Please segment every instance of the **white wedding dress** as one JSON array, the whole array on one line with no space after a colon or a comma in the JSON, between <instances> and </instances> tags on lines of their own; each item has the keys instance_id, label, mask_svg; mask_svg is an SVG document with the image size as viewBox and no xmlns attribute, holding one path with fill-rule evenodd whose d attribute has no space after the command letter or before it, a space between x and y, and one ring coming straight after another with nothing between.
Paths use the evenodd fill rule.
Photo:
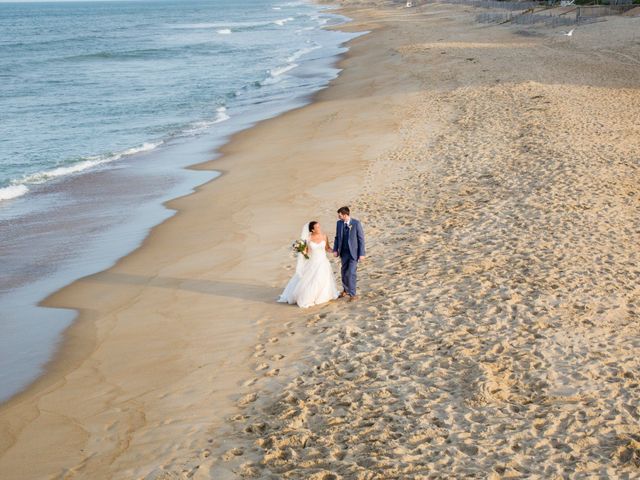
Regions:
<instances>
[{"instance_id":1,"label":"white wedding dress","mask_svg":"<svg viewBox=\"0 0 640 480\"><path fill-rule=\"evenodd\" d=\"M298 265L296 272L288 283L278 301L283 303L296 304L302 308L306 308L336 299L339 295L330 262L325 252L326 241L316 243L307 239L309 260L299 254Z\"/></svg>"}]
</instances>

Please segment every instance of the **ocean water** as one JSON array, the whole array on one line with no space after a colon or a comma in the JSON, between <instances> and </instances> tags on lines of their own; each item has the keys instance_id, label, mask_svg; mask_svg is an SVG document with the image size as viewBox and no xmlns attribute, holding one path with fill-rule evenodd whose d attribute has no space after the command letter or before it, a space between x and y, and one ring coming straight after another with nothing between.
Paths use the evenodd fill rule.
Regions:
<instances>
[{"instance_id":1,"label":"ocean water","mask_svg":"<svg viewBox=\"0 0 640 480\"><path fill-rule=\"evenodd\" d=\"M256 103L262 99L309 87L309 80L288 75L304 57L326 46L328 33L317 28L331 20L314 6L299 2L281 3L258 0L180 1L80 2L0 4L0 110L2 114L0 150L0 200L26 194L32 186L136 153L156 148L171 137L192 135L227 119L234 107Z\"/></svg>"},{"instance_id":2,"label":"ocean water","mask_svg":"<svg viewBox=\"0 0 640 480\"><path fill-rule=\"evenodd\" d=\"M111 2L0 3L0 265L0 401L4 401L33 381L41 372L77 312L36 306L42 299L73 280L100 271L139 245L150 228L172 215L161 203L191 191L196 186L215 177L216 173L184 169L188 166L213 158L213 153L232 133L307 102L312 94L327 85L339 72L334 66L337 56L345 50L344 43L356 35L322 28L346 21L326 8L306 2L267 0L150 0Z\"/></svg>"}]
</instances>

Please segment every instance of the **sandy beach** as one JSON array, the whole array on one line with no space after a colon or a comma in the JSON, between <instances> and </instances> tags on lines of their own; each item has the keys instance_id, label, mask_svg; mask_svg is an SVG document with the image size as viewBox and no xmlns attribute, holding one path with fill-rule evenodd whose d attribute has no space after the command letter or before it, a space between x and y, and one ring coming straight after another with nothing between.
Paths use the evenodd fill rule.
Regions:
<instances>
[{"instance_id":1,"label":"sandy beach","mask_svg":"<svg viewBox=\"0 0 640 480\"><path fill-rule=\"evenodd\" d=\"M371 479L422 478L631 478L640 477L640 336L638 327L640 224L640 17L623 17L581 26L571 39L560 35L558 28L478 24L476 8L435 3L410 9L371 2L344 2L344 13L355 20L346 29L371 32L351 42L340 77L311 104L262 123L233 137L214 161L193 168L220 170L222 176L168 205L179 213L154 229L142 246L109 270L78 281L47 299L46 305L80 310L47 374L0 409L0 478L5 479L46 478L129 479L228 478ZM288 247L303 223L316 218L332 233L336 208L347 203L365 226L369 252L359 271L361 298L357 303L335 302L308 310L274 303L294 266Z\"/></svg>"}]
</instances>

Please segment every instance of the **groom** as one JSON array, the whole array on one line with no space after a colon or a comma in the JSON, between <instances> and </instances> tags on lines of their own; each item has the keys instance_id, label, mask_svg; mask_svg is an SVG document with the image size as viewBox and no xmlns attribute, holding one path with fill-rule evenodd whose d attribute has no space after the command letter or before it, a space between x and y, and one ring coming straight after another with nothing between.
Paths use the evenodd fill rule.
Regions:
<instances>
[{"instance_id":1,"label":"groom","mask_svg":"<svg viewBox=\"0 0 640 480\"><path fill-rule=\"evenodd\" d=\"M342 266L341 271L342 275L343 291L339 297L344 297L349 296L351 301L357 300L356 291L357 269L358 262L364 260L365 256L365 242L363 229L361 223L356 219L350 218L350 209L346 206L341 208L337 211L339 219L337 223L335 240L333 249L335 257L340 257Z\"/></svg>"}]
</instances>

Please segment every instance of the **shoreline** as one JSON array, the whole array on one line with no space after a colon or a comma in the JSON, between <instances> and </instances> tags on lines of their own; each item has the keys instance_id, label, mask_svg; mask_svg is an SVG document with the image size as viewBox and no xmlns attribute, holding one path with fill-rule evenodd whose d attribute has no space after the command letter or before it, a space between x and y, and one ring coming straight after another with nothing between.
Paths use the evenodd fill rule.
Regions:
<instances>
[{"instance_id":1,"label":"shoreline","mask_svg":"<svg viewBox=\"0 0 640 480\"><path fill-rule=\"evenodd\" d=\"M150 230L175 214L175 210L167 207L169 201L192 193L195 187L217 177L215 167L204 169L196 167L218 157L220 147L230 141L233 134L249 129L256 124L310 103L317 92L327 88L328 84L337 74L335 66L348 36L329 34L324 48L328 51L310 59L303 59L297 67L301 78L317 73L317 78L307 86L310 91L303 94L299 92L285 100L275 96L255 111L246 106L239 107L233 118L216 131L185 141L181 139L166 140L151 159L146 153L124 161L113 171L89 171L79 177L62 179L64 186L71 199L69 213L58 217L57 222L68 224L70 230L78 230L86 242L95 244L92 249L82 250L80 245L74 245L75 257L73 261L83 266L77 268L70 259L63 256L56 258L48 267L53 273L44 279L44 287L34 288L28 277L18 279L25 282L22 287L6 291L9 326L16 324L15 341L19 343L25 339L20 334L18 318L41 318L47 326L47 336L53 338L51 342L29 345L34 351L33 357L40 361L24 368L26 373L7 378L11 385L22 383L22 389L6 388L1 395L0 407L22 392L46 373L64 339L64 332L79 314L73 309L57 312L46 309L46 300L77 280L111 268L122 258L141 247ZM86 212L73 203L73 191L87 192L93 183L105 185L94 193L94 201L107 203L109 194L119 194L127 180L132 188L137 180L148 188L156 188L142 203L147 207L142 214L127 212L130 217L115 226L102 218L119 209L112 207L94 208L95 220L82 230L72 222ZM49 251L55 248L54 242L43 242L34 246L42 253L33 262L45 264ZM12 349L4 350L8 371L21 368L20 355L11 355ZM27 210L28 222L36 224L33 228L45 229L47 225L40 227L38 207L32 207L33 211ZM16 259L28 255L17 247L4 252ZM346 19L329 12L326 16L332 23ZM134 174L129 172L130 180L117 172L122 169L130 171L133 166ZM48 195L56 195L59 188L49 186ZM57 313L60 318L58 322L45 322ZM9 245L18 241L11 236L13 232L9 230ZM10 296L20 299L14 304L7 301ZM171 157L191 159L189 164ZM147 177L136 179L148 168ZM53 353L46 355L38 353L46 349ZM9 276L5 283L9 285L14 278ZM174 172L168 164L172 162L176 164ZM161 194L156 193L158 188L166 188ZM123 200L117 205L124 207L127 200ZM48 197L39 198L41 205ZM31 320L34 328L39 321ZM3 394L14 391L8 398ZM24 382L26 377L31 377L32 381ZM5 339L7 346L13 344ZM101 230L94 235L93 230Z\"/></svg>"},{"instance_id":2,"label":"shoreline","mask_svg":"<svg viewBox=\"0 0 640 480\"><path fill-rule=\"evenodd\" d=\"M73 309L79 313L71 326L66 329L56 353L46 367L46 372L25 389L0 406L0 422L4 433L0 443L0 466L5 462L8 452L15 454L17 443L32 434L27 431L43 416L39 406L43 398L58 392L66 382L66 377L86 365L102 342L101 336L105 328L112 328L113 312L137 296L126 289L116 287L112 288L107 301L101 301L105 287L101 283L113 273L113 283L145 284L153 276L145 264L142 270L146 274L132 278L118 277L120 271L145 253L153 258L157 252L149 253L165 234L158 231L171 228L170 224L180 221L193 197L206 190L215 190L229 176L245 177L251 171L240 172L242 166L232 165L228 158L237 154L236 144L249 142L255 131L266 128L272 122L287 122L289 116L296 115L331 96L329 92L342 76L343 72L322 90L311 95L308 104L267 119L231 135L225 144L211 153L218 158L187 167L194 170L214 170L220 173L218 177L195 188L193 193L163 203L164 207L176 213L152 229L138 248L120 259L111 268L78 280L48 296L39 304L51 308ZM236 396L236 378L248 378L252 372L247 368L249 358L248 343L240 340L238 345L245 350L246 360L240 360L234 370L225 373L225 380L217 386L225 391L217 397L219 406L224 403L228 412L232 410L231 398ZM85 433L74 439L66 438L64 448L70 456L56 468L70 468L97 472L85 464L89 460L84 453L78 455L75 442L84 442L102 436L96 432L92 435ZM256 319L242 326L242 332L237 331L238 324L228 326L221 333L236 340L244 335L256 336ZM33 443L45 445L54 443L56 437L63 432L55 422L43 427L51 437L41 433L27 450L34 448ZM275 299L280 287L274 286L256 292L260 302L270 304L269 300ZM234 291L256 288L256 285L229 284L221 287L232 291L227 295L241 297L246 294ZM56 475L45 467L49 461L55 464L60 460L43 460L43 465L31 465L39 475ZM334 62L339 69L350 59L350 49ZM9 468L7 478L24 477L27 473ZM293 309L286 309L284 316L294 317L297 312ZM68 400L73 403L75 398L83 398L78 390ZM337 27L350 31L353 21ZM226 362L221 356L214 363L221 365ZM218 413L217 422L222 422L223 414ZM357 42L362 37L357 37L346 44ZM212 222L220 228L224 221ZM298 227L293 226L291 234L297 233ZM249 294L249 301L255 300L254 295ZM155 263L153 270L157 275L158 269ZM215 245L224 248L223 241ZM170 261L164 261L164 266L170 266ZM272 307L281 308L275 301ZM179 282L187 279L170 279Z\"/></svg>"},{"instance_id":3,"label":"shoreline","mask_svg":"<svg viewBox=\"0 0 640 480\"><path fill-rule=\"evenodd\" d=\"M589 472L602 449L622 472L632 430L622 413L633 398L634 360L618 354L638 339L633 334L634 304L625 284L615 286L628 297L619 306L596 284L616 282L607 271L589 264L597 274L575 270L600 250L630 279L629 256L636 254L626 208L638 207L633 166L624 159L640 151L631 123L620 125L611 144L593 134L595 118L637 120L638 72L611 53L593 51L608 30L602 23L583 28L577 45L520 34L515 28L477 25L464 7L436 4L415 9L353 8L349 27L372 31L352 41L340 64L345 70L309 104L235 134L217 159L192 168L214 168L223 175L167 205L181 212L154 229L141 247L107 271L82 280L47 300L53 306L77 305L87 320L76 340L95 336L91 352L70 374L0 412L2 428L24 425L13 448L0 456L0 467L18 479L56 474L84 478L207 478L288 474L292 478L341 478L374 472L383 478L451 472L461 476L483 473L491 476L531 474L543 463L549 475L562 473L563 464ZM336 206L349 202L365 222L371 256L361 270L363 299L353 306L335 302L306 312L274 302L293 266L286 245L312 215L331 233ZM585 379L615 376L600 392L570 373L573 368ZM610 406L621 411L611 430L598 416ZM624 237L619 248L607 241L611 218ZM595 447L583 434L584 414L600 436ZM559 445L590 454L589 461L569 460ZM578 296L569 290L585 278L596 286ZM515 427L518 443L510 444L502 419ZM613 373L599 364L599 354L621 366ZM530 219L546 236L541 244L523 219ZM589 343L597 340L610 342L590 356ZM590 363L564 363L576 351ZM589 222L597 227L595 244L588 242ZM571 339L557 339L568 325L574 326ZM573 251L562 244L567 235L575 243ZM541 412L549 417L543 424L531 416ZM618 178L614 166L624 169L626 179ZM563 253L551 258L549 244ZM34 451L41 456L37 466L30 458ZM528 267L532 283L519 270Z\"/></svg>"}]
</instances>

